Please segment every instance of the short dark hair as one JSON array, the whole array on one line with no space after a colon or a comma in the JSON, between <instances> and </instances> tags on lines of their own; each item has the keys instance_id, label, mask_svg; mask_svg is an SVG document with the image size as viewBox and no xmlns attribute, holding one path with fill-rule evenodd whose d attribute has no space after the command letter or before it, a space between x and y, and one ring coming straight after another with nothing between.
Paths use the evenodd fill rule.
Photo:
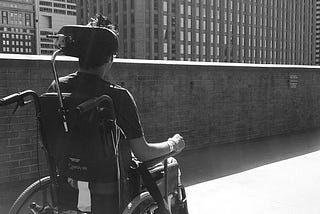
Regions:
<instances>
[{"instance_id":1,"label":"short dark hair","mask_svg":"<svg viewBox=\"0 0 320 214\"><path fill-rule=\"evenodd\" d=\"M119 34L116 28L109 19L105 16L99 14L92 18L91 17L91 22L88 23L87 27L93 27L94 31L90 35L90 44L86 45L86 50L83 50L82 54L79 55L79 64L80 68L86 68L86 69L98 67L111 60L113 56L117 54L118 50L118 38Z\"/></svg>"}]
</instances>

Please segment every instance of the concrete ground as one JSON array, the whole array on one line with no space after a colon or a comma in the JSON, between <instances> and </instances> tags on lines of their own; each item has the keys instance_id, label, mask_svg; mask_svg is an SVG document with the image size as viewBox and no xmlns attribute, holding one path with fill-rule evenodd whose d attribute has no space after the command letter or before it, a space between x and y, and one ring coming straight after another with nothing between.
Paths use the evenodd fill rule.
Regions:
<instances>
[{"instance_id":1,"label":"concrete ground","mask_svg":"<svg viewBox=\"0 0 320 214\"><path fill-rule=\"evenodd\" d=\"M316 130L300 134L267 138L239 144L222 145L195 151L188 151L178 157L184 176L184 182L187 186L186 190L190 214L232 214L236 213L255 214L259 213L264 214L320 214L320 205L319 201L320 195L320 130Z\"/></svg>"},{"instance_id":2,"label":"concrete ground","mask_svg":"<svg viewBox=\"0 0 320 214\"><path fill-rule=\"evenodd\" d=\"M239 213L254 214L258 213L275 214L307 214L320 213L320 206L318 201L320 194L320 173L320 139L320 129L299 134L273 137L246 142L221 145L210 147L192 151L186 151L176 157L179 161L183 174L183 182L186 186L188 203L190 214L228 214ZM7 187L0 187L0 213L7 213L8 208L21 190L29 183L25 182L18 185Z\"/></svg>"}]
</instances>

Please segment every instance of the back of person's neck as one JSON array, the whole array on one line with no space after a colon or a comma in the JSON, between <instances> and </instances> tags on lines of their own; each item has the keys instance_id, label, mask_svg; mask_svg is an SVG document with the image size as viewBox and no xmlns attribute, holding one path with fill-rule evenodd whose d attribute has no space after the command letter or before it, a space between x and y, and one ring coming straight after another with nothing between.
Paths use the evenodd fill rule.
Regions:
<instances>
[{"instance_id":1,"label":"back of person's neck","mask_svg":"<svg viewBox=\"0 0 320 214\"><path fill-rule=\"evenodd\" d=\"M104 70L103 66L99 66L101 67L90 68L86 69L88 68L84 68L80 67L79 70L79 72L82 73L93 75L94 75L102 79L103 79L104 74Z\"/></svg>"}]
</instances>

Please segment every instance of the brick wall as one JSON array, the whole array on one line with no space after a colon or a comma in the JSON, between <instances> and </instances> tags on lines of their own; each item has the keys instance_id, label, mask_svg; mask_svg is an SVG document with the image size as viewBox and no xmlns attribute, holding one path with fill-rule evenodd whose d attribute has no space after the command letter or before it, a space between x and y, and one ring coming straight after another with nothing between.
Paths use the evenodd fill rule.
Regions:
<instances>
[{"instance_id":1,"label":"brick wall","mask_svg":"<svg viewBox=\"0 0 320 214\"><path fill-rule=\"evenodd\" d=\"M225 143L237 142L269 136L302 131L319 127L320 122L320 74L317 67L289 66L258 66L242 64L216 64L210 63L128 60L118 59L113 66L111 76L113 81L129 89L135 97L140 113L147 140L151 142L163 141L175 133L181 133L185 138L188 150L204 146ZM0 108L0 184L37 177L37 149L36 145L37 133L33 110L31 106L18 110L14 116L10 116L14 106ZM39 93L44 92L52 79L50 64L47 57L33 56L20 56L0 56L0 97L19 91L27 89L32 89ZM78 68L76 61L68 62L69 58L61 57L57 64L58 72L63 75ZM45 165L42 160L41 170L45 170Z\"/></svg>"}]
</instances>

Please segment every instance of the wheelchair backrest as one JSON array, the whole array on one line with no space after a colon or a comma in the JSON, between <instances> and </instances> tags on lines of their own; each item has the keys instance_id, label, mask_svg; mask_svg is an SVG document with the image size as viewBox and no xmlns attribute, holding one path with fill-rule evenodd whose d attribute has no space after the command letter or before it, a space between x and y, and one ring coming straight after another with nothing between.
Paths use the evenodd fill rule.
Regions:
<instances>
[{"instance_id":1,"label":"wheelchair backrest","mask_svg":"<svg viewBox=\"0 0 320 214\"><path fill-rule=\"evenodd\" d=\"M49 155L54 161L59 174L73 179L94 182L113 182L117 180L116 169L116 162L114 150L115 142L112 137L114 134L114 111L112 101L110 97L99 105L89 109L80 109L85 105L89 106L93 103L94 99L89 99L77 96L67 93L63 93L64 110L68 128L68 133L64 129L60 106L57 93L45 93L40 97L41 111L40 117L41 121L40 125L43 133L43 143Z\"/></svg>"}]
</instances>

